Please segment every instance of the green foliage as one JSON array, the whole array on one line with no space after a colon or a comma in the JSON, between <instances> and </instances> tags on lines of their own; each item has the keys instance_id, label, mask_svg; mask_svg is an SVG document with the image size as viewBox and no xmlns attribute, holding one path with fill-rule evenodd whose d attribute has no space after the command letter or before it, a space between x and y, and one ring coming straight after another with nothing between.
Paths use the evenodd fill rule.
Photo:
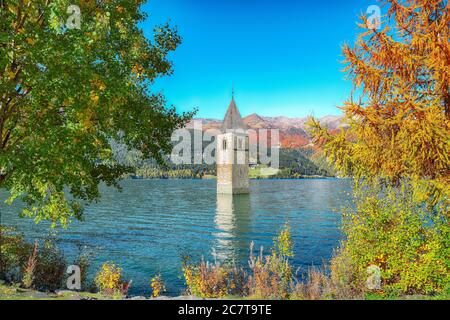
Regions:
<instances>
[{"instance_id":1,"label":"green foliage","mask_svg":"<svg viewBox=\"0 0 450 320\"><path fill-rule=\"evenodd\" d=\"M28 260L33 249L32 245L24 240L23 236L15 232L12 228L8 228L0 226L0 279L3 279L9 282L20 282L22 278L22 271Z\"/></svg>"},{"instance_id":2,"label":"green foliage","mask_svg":"<svg viewBox=\"0 0 450 320\"><path fill-rule=\"evenodd\" d=\"M316 176L333 176L333 172L329 170L324 166L317 162L315 160L316 155L304 150L296 149L291 149L281 148L279 154L280 168L289 169L289 177Z\"/></svg>"},{"instance_id":3,"label":"green foliage","mask_svg":"<svg viewBox=\"0 0 450 320\"><path fill-rule=\"evenodd\" d=\"M115 157L119 162L136 168L134 173L125 175L128 177L158 179L199 179L216 175L216 169L215 165L199 164L190 164L176 165L170 162L170 159L166 158L164 165L159 165L152 159L143 160L141 155L132 151L125 151L118 146L115 150ZM296 179L329 176L334 176L328 172L332 172L320 168L321 165L317 164L303 155L300 151L296 150L280 149L280 171L273 170L273 174L267 175L267 170L262 175L261 168L268 168L264 165L258 165L258 167L251 167L249 173L250 178L255 179L267 178L286 179ZM290 160L283 160L286 154Z\"/></svg>"},{"instance_id":4,"label":"green foliage","mask_svg":"<svg viewBox=\"0 0 450 320\"><path fill-rule=\"evenodd\" d=\"M345 214L344 228L348 238L342 249L350 258L356 274L364 274L366 268L371 265L376 265L382 269L382 290L387 293L394 292L412 294L431 294L442 293L450 283L449 260L450 228L446 220L443 208L435 208L431 210L413 200L411 190L386 189L382 197L372 190L361 191L356 198L356 208Z\"/></svg>"},{"instance_id":5,"label":"green foliage","mask_svg":"<svg viewBox=\"0 0 450 320\"><path fill-rule=\"evenodd\" d=\"M284 229L281 230L279 234L274 240L274 249L273 249L276 254L282 257L292 257L294 256L293 249L293 245L291 235L290 227L287 225L285 225Z\"/></svg>"},{"instance_id":6,"label":"green foliage","mask_svg":"<svg viewBox=\"0 0 450 320\"><path fill-rule=\"evenodd\" d=\"M122 145L112 140L111 144L113 148L114 157L119 163L127 166L131 166L136 168L135 172L126 176L142 178L147 178L168 179L172 178L191 179L198 179L216 175L216 166L205 164L188 164L176 165L171 162L169 156L164 156L164 165L159 164L153 159L143 159L142 154L135 150L129 150ZM261 173L260 168L267 168L267 166L261 164L256 167L252 167L249 172L250 178L260 179L261 178L295 179L322 176L333 176L327 168L318 162L316 164L315 155L310 152L298 149L287 149L283 148L279 150L280 170L273 170L273 174ZM194 163L194 146L192 143L191 158L191 163ZM203 140L202 148L203 151L210 143ZM189 130L192 142L194 138L194 130Z\"/></svg>"},{"instance_id":7,"label":"green foliage","mask_svg":"<svg viewBox=\"0 0 450 320\"><path fill-rule=\"evenodd\" d=\"M191 114L178 115L173 107L167 108L163 95L150 93L150 86L156 78L172 74L172 68L166 56L177 47L181 39L175 30L166 25L155 28L152 39L147 39L137 25L146 19L140 8L142 1L83 1L79 3L81 11L81 29L68 29L62 25L68 19L67 8L73 3L69 0L47 1L42 0L32 1L7 0L0 3L0 110L0 187L10 190L9 204L19 197L27 205L22 214L38 221L43 219L66 226L72 218L82 219L82 204L99 198L98 184L117 185L116 180L134 169L119 163L114 159L110 142L112 138L130 149L138 150L144 158L152 157L162 162L161 151L169 152L171 147L170 138L172 131L186 122Z\"/></svg>"},{"instance_id":8,"label":"green foliage","mask_svg":"<svg viewBox=\"0 0 450 320\"><path fill-rule=\"evenodd\" d=\"M266 165L260 164L256 167L252 167L249 172L250 178L259 179L267 178L284 179L297 179L321 177L327 177L332 176L332 174L313 160L314 155L306 151L298 149L291 149L281 148L279 151L279 169L267 170L268 166ZM264 172L262 172L262 168L264 168Z\"/></svg>"},{"instance_id":9,"label":"green foliage","mask_svg":"<svg viewBox=\"0 0 450 320\"><path fill-rule=\"evenodd\" d=\"M211 172L207 169L203 170L201 166L194 165L190 166L186 165L187 166L176 166L181 168L179 169L166 169L158 167L147 167L137 168L135 173L132 177L136 178L157 179L200 179ZM187 169L180 169L183 167Z\"/></svg>"}]
</instances>

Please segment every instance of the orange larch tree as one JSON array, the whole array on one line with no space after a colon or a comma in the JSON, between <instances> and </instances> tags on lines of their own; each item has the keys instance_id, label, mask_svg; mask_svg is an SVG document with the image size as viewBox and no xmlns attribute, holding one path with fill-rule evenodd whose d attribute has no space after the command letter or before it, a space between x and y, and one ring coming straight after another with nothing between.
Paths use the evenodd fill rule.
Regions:
<instances>
[{"instance_id":1,"label":"orange larch tree","mask_svg":"<svg viewBox=\"0 0 450 320\"><path fill-rule=\"evenodd\" d=\"M365 179L381 178L394 185L406 178L415 183L425 192L426 198L435 204L438 199L449 198L450 191L450 18L448 1L440 0L388 0L383 2L387 11L382 21L384 27L380 30L367 28L368 20L363 16L360 26L364 31L358 38L354 46L344 45L345 71L354 84L354 92L342 108L351 128L334 137L316 123L311 127L317 142L322 142L325 152L338 168L346 174Z\"/></svg>"},{"instance_id":2,"label":"orange larch tree","mask_svg":"<svg viewBox=\"0 0 450 320\"><path fill-rule=\"evenodd\" d=\"M382 0L381 4L384 12L381 29L370 28L369 20L363 16L359 25L364 30L359 36L355 44L343 46L345 72L354 85L353 92L342 108L349 128L333 136L315 120L311 120L311 132L327 157L343 175L354 177L356 183L355 194L355 207L344 212L344 231L346 238L332 262L332 270L344 270L340 266L343 262L351 264L349 268L364 285L367 268L374 265L380 268L383 286L381 290L405 294L446 292L450 287L449 231L450 167L450 23L449 5L447 0ZM341 281L344 277L337 271L335 277Z\"/></svg>"}]
</instances>

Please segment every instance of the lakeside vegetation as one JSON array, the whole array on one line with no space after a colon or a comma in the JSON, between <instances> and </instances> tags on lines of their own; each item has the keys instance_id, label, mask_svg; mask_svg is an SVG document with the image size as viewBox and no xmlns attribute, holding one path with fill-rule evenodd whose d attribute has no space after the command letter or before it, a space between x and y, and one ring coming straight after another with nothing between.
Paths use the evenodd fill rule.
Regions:
<instances>
[{"instance_id":1,"label":"lakeside vegetation","mask_svg":"<svg viewBox=\"0 0 450 320\"><path fill-rule=\"evenodd\" d=\"M291 260L293 252L289 229L282 230L271 250L255 254L250 248L249 267L215 262L185 260L182 265L188 293L207 298L236 297L270 299L394 299L410 297L449 299L450 289L450 111L449 26L450 16L447 1L437 0L398 1L386 0L389 21L382 30L368 30L366 18L361 21L362 32L355 45L343 47L347 76L352 79L357 100L352 95L342 108L349 128L336 133L322 127L318 121L310 119L310 133L322 153L314 160L293 149L280 155L280 177L297 177L335 175L354 177L355 182L354 207L343 209L343 240L329 264L320 269L311 269L304 278L297 278ZM192 114L177 115L173 108L167 108L163 96L149 94L148 85L157 78L171 73L171 64L165 57L180 44L180 37L168 26L157 27L152 44L135 27L144 19L138 4L129 2L119 9L99 7L99 15L83 21L93 32L81 37L68 30L62 30L55 20L47 26L34 24L44 15L33 1L22 11L17 0L7 10L1 10L1 20L7 30L15 30L19 21L22 27L19 34L5 33L0 47L4 76L0 80L1 99L0 132L0 187L10 191L9 205L20 199L25 205L22 216L66 227L71 217L82 219L82 202L99 200L99 184L117 185L118 180L126 176L210 178L216 174L212 167L165 167L163 154L171 152L170 133L190 120ZM63 287L69 262L52 242L28 243L21 235L0 226L0 298L23 297L44 291L53 292ZM90 260L82 255L73 263L82 266L82 289L108 297L124 297L130 282L122 277L122 269L113 262L105 262L92 283L86 278ZM137 150L140 159L156 159L137 164L133 155L125 154L125 164L115 157L111 139L119 140L129 150ZM149 294L158 295L164 292L163 279L157 275L149 275ZM380 286L370 290L367 285L368 272L374 268L380 270ZM99 17L107 12L118 22L107 33ZM63 15L67 8L61 4L52 6L52 16ZM252 171L253 177L261 177L261 166Z\"/></svg>"},{"instance_id":2,"label":"lakeside vegetation","mask_svg":"<svg viewBox=\"0 0 450 320\"><path fill-rule=\"evenodd\" d=\"M389 6L386 25L380 30L366 30L367 20L362 16L361 26L363 30L353 47L348 45L343 46L345 70L359 96L350 96L342 108L349 128L333 135L315 119L311 119L309 126L316 145L321 146L324 156L342 175L355 177L354 207L343 211L343 232L345 237L340 246L334 259L346 261L355 283L370 266L375 266L380 270L383 290L387 292L414 294L448 294L450 290L450 157L450 103L448 58L450 54L449 35L450 12L446 1L389 1L383 1Z\"/></svg>"},{"instance_id":3,"label":"lakeside vegetation","mask_svg":"<svg viewBox=\"0 0 450 320\"><path fill-rule=\"evenodd\" d=\"M231 262L211 262L203 260L197 261L187 255L180 263L186 287L179 295L208 299L212 298L229 299L282 299L297 300L364 299L450 299L450 291L422 293L410 293L386 287L373 290L367 287L368 274L364 272L360 277L355 276L350 262L335 254L329 266L309 268L306 273L299 274L297 267L290 262L294 256L292 239L289 226L285 226L274 240L272 247L268 249L254 248L254 242L249 243L248 265L241 265ZM120 266L111 261L105 261L92 279L88 277L90 266L90 258L82 253L73 263L81 264L81 290L75 291L67 290L65 286L67 279L65 269L69 263L53 243L45 242L41 245L26 242L22 236L11 229L4 230L0 243L2 266L0 270L0 299L36 299L57 300L78 299L101 300L133 299L127 293L133 281L123 278L123 271ZM161 274L149 275L147 298L156 298L165 295L165 284Z\"/></svg>"}]
</instances>

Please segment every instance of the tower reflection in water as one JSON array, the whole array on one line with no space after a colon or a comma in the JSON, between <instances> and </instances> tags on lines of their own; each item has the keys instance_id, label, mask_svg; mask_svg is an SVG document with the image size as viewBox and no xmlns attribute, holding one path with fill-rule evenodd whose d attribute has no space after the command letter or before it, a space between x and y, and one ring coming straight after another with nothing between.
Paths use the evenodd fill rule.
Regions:
<instances>
[{"instance_id":1,"label":"tower reflection in water","mask_svg":"<svg viewBox=\"0 0 450 320\"><path fill-rule=\"evenodd\" d=\"M251 240L248 236L251 234L251 208L250 195L247 194L243 195L217 194L217 202L215 220L216 231L214 235L216 240L213 249L213 253L218 261L241 261L248 253L248 247Z\"/></svg>"}]
</instances>

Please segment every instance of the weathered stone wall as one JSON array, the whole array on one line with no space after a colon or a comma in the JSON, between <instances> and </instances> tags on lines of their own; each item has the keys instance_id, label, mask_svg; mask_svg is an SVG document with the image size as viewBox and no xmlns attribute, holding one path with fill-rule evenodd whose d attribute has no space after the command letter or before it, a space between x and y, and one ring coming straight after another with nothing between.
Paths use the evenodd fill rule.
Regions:
<instances>
[{"instance_id":1,"label":"weathered stone wall","mask_svg":"<svg viewBox=\"0 0 450 320\"><path fill-rule=\"evenodd\" d=\"M233 165L233 194L237 194L248 193L249 191L248 165L244 164L237 164Z\"/></svg>"},{"instance_id":2,"label":"weathered stone wall","mask_svg":"<svg viewBox=\"0 0 450 320\"><path fill-rule=\"evenodd\" d=\"M220 193L232 193L233 185L233 165L231 164L217 164L217 192Z\"/></svg>"}]
</instances>

